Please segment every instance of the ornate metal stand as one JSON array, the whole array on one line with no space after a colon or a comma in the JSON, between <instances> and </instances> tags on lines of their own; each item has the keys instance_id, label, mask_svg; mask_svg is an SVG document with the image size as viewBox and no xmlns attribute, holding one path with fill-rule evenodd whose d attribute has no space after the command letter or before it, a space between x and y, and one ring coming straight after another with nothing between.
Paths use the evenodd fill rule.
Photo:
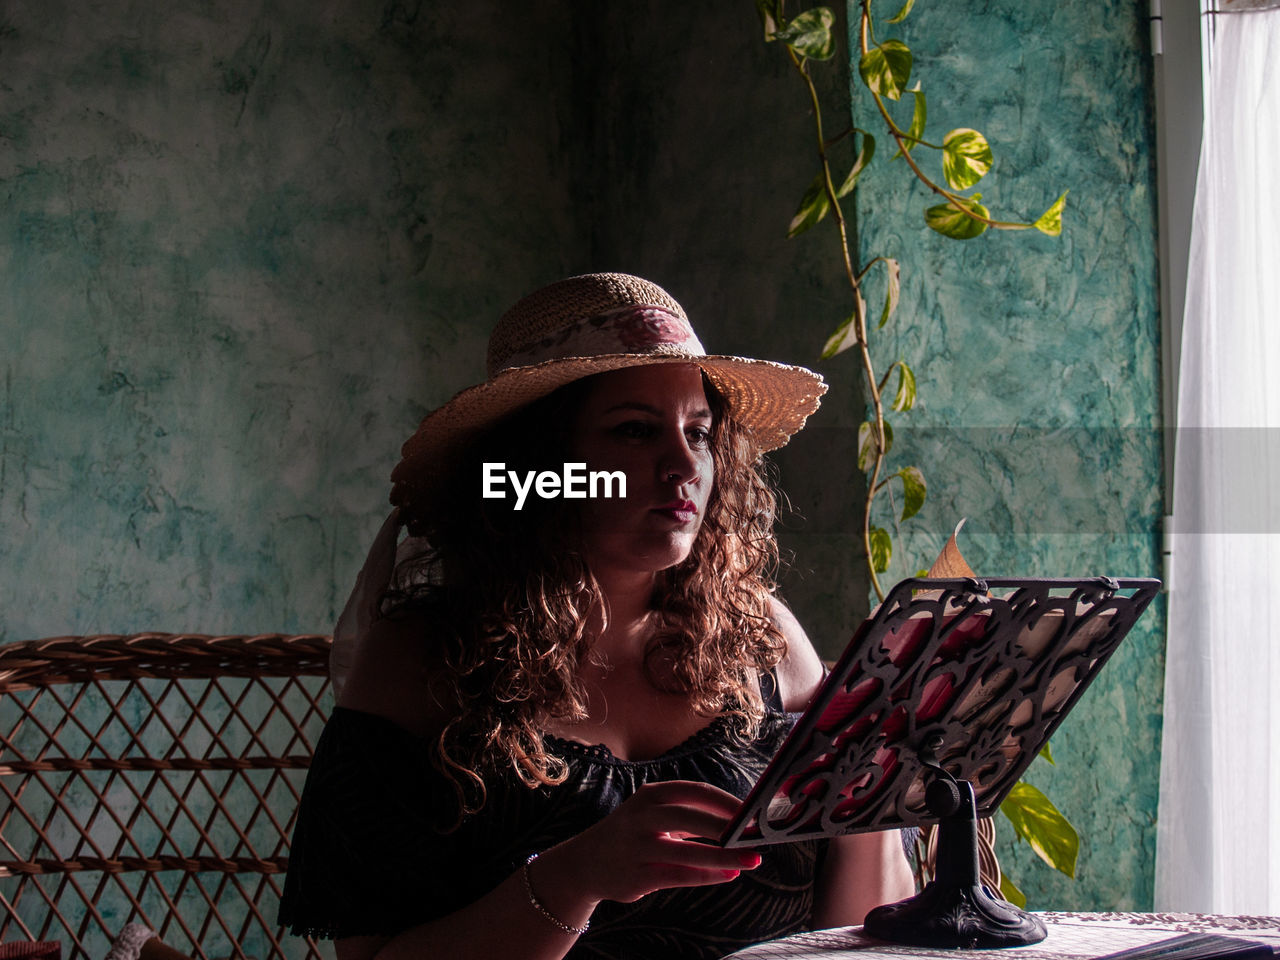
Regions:
<instances>
[{"instance_id":1,"label":"ornate metal stand","mask_svg":"<svg viewBox=\"0 0 1280 960\"><path fill-rule=\"evenodd\" d=\"M938 819L938 844L935 876L917 896L873 909L866 917L864 929L868 935L888 941L937 948L994 948L1038 943L1048 935L1044 922L1001 898L980 882L979 871L976 803L971 783L956 780L926 757L922 759L936 774L926 791L926 806Z\"/></svg>"},{"instance_id":2,"label":"ornate metal stand","mask_svg":"<svg viewBox=\"0 0 1280 960\"><path fill-rule=\"evenodd\" d=\"M1018 579L911 579L898 584L870 620L864 623L719 841L732 848L939 822L937 878L916 898L872 911L866 930L879 938L931 946L1000 946L1038 942L1045 934L1038 921L985 890L979 880L974 819L992 814L1158 592L1158 580L1096 578L1080 580Z\"/></svg>"}]
</instances>

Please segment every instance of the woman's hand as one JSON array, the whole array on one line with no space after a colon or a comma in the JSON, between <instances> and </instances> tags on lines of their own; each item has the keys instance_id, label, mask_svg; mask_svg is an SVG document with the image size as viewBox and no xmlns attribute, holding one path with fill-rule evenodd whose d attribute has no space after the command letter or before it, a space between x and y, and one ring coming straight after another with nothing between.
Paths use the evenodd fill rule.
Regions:
<instances>
[{"instance_id":1,"label":"woman's hand","mask_svg":"<svg viewBox=\"0 0 1280 960\"><path fill-rule=\"evenodd\" d=\"M693 838L717 839L741 804L731 793L707 784L688 781L669 781L647 784L603 820L544 854L534 865L533 884L550 909L582 916L603 899L630 903L658 889L715 884L735 879L741 870L755 868L762 860L757 852L740 849L726 849Z\"/></svg>"},{"instance_id":2,"label":"woman's hand","mask_svg":"<svg viewBox=\"0 0 1280 960\"><path fill-rule=\"evenodd\" d=\"M378 613L378 604L391 580L395 565L397 544L401 525L398 506L392 510L376 534L351 592L333 630L333 644L330 657L330 674L335 696L341 691L356 655L358 647Z\"/></svg>"},{"instance_id":3,"label":"woman's hand","mask_svg":"<svg viewBox=\"0 0 1280 960\"><path fill-rule=\"evenodd\" d=\"M337 942L339 960L419 960L423 957L487 958L505 956L544 960L561 960L576 939L559 925L583 926L598 903L604 899L631 902L661 888L723 883L758 865L761 857L753 851L728 850L690 838L717 838L741 804L733 795L710 785L686 780L647 784L604 819L574 837L550 849L528 865L528 882L537 901L561 923L551 923L530 900L520 868L495 889L462 909L388 939L384 937L351 937Z\"/></svg>"}]
</instances>

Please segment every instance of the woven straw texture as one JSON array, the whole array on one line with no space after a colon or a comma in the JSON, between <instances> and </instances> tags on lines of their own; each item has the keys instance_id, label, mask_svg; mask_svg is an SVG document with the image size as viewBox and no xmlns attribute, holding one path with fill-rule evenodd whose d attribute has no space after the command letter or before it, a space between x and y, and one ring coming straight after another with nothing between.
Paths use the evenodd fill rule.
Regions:
<instances>
[{"instance_id":1,"label":"woven straw texture","mask_svg":"<svg viewBox=\"0 0 1280 960\"><path fill-rule=\"evenodd\" d=\"M0 940L61 940L65 960L101 959L127 922L150 926L168 946L199 960L230 957L301 960L321 956L314 942L285 935L276 927L276 913L296 808L315 743L327 714L329 638L311 635L210 636L147 633L128 636L67 637L0 645Z\"/></svg>"},{"instance_id":2,"label":"woven straw texture","mask_svg":"<svg viewBox=\"0 0 1280 960\"><path fill-rule=\"evenodd\" d=\"M651 282L624 274L594 274L562 280L525 297L503 316L491 334L488 357L489 380L459 392L450 401L427 416L402 448L402 459L393 472L391 502L406 508L431 499L440 473L453 468L462 447L475 433L489 428L510 413L584 377L630 367L669 363L696 363L724 397L735 419L747 429L757 452L764 453L785 445L816 410L827 388L818 374L801 367L741 357L706 355L691 334L690 342L650 344L641 352L620 347L582 357L558 357L528 363L526 349L581 320L631 306L660 307L686 322L685 312L669 294ZM525 362L507 366L514 354Z\"/></svg>"},{"instance_id":3,"label":"woven straw texture","mask_svg":"<svg viewBox=\"0 0 1280 960\"><path fill-rule=\"evenodd\" d=\"M662 307L684 320L688 318L679 303L658 285L634 276L612 273L601 273L566 279L549 285L521 299L499 320L490 337L487 359L487 371L490 378L504 368L513 353L561 328L567 320L603 314L627 304Z\"/></svg>"}]
</instances>

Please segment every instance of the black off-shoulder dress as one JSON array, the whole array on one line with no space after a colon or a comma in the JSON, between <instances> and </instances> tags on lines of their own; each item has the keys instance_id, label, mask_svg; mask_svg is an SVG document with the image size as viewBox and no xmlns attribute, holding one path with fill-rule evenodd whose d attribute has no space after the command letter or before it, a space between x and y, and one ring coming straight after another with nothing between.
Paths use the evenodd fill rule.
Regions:
<instances>
[{"instance_id":1,"label":"black off-shoulder dress","mask_svg":"<svg viewBox=\"0 0 1280 960\"><path fill-rule=\"evenodd\" d=\"M633 762L616 759L604 746L587 746L547 735L546 749L567 761L569 778L558 786L530 789L514 778L489 781L487 804L452 831L442 832L441 825L454 823L454 791L430 762L428 745L384 718L336 707L318 745L301 802L280 910L280 922L296 934L338 938L355 935L391 935L457 910L493 889L522 865L529 854L547 849L602 819L646 783L678 779L708 782L743 798L783 741L797 717L785 714L774 692L758 736L748 740L723 716L657 759ZM814 880L822 851L818 841L763 846L763 864L724 884L658 891L630 904L605 901L567 957L580 958L718 958L743 946L806 929L812 913Z\"/></svg>"}]
</instances>

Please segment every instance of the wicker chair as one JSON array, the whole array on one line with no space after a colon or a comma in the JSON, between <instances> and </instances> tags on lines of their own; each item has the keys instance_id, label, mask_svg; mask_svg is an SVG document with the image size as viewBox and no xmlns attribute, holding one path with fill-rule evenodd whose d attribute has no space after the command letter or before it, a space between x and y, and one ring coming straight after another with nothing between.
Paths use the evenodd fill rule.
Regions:
<instances>
[{"instance_id":1,"label":"wicker chair","mask_svg":"<svg viewBox=\"0 0 1280 960\"><path fill-rule=\"evenodd\" d=\"M62 941L64 960L101 960L126 922L143 923L179 953L203 960L232 957L261 960L307 960L321 956L315 942L285 935L276 926L276 911L298 799L316 738L328 713L328 638L314 635L207 636L148 633L129 636L62 637L0 646L0 940Z\"/></svg>"}]
</instances>

